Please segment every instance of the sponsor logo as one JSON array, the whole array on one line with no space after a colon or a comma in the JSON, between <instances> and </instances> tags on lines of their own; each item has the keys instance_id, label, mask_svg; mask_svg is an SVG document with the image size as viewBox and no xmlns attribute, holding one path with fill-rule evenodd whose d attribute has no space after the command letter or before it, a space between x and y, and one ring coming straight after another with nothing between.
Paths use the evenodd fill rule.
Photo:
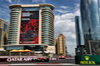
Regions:
<instances>
[{"instance_id":1,"label":"sponsor logo","mask_svg":"<svg viewBox=\"0 0 100 66\"><path fill-rule=\"evenodd\" d=\"M95 61L90 61L90 60L89 56L86 56L84 57L86 61L80 61L80 64L91 64L89 65L93 64L92 65L96 64Z\"/></svg>"},{"instance_id":2,"label":"sponsor logo","mask_svg":"<svg viewBox=\"0 0 100 66\"><path fill-rule=\"evenodd\" d=\"M89 60L89 56L85 56L85 60Z\"/></svg>"},{"instance_id":3,"label":"sponsor logo","mask_svg":"<svg viewBox=\"0 0 100 66\"><path fill-rule=\"evenodd\" d=\"M8 63L9 62L14 61L30 61L34 58L7 58Z\"/></svg>"}]
</instances>

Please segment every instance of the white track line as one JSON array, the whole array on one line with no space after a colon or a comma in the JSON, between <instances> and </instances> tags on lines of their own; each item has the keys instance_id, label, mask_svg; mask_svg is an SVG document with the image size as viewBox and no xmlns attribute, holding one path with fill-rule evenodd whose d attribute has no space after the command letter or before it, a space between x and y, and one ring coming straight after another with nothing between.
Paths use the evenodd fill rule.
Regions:
<instances>
[{"instance_id":1,"label":"white track line","mask_svg":"<svg viewBox=\"0 0 100 66\"><path fill-rule=\"evenodd\" d=\"M10 64L13 65L38 65L34 63L32 64Z\"/></svg>"},{"instance_id":2,"label":"white track line","mask_svg":"<svg viewBox=\"0 0 100 66\"><path fill-rule=\"evenodd\" d=\"M60 63L63 65L75 65L77 64L65 63Z\"/></svg>"},{"instance_id":3,"label":"white track line","mask_svg":"<svg viewBox=\"0 0 100 66\"><path fill-rule=\"evenodd\" d=\"M57 63L59 64L53 63L42 63L44 64L40 63L42 64L38 63L40 64L36 63L33 63L29 64L10 64L13 65L76 65L76 64L64 63Z\"/></svg>"}]
</instances>

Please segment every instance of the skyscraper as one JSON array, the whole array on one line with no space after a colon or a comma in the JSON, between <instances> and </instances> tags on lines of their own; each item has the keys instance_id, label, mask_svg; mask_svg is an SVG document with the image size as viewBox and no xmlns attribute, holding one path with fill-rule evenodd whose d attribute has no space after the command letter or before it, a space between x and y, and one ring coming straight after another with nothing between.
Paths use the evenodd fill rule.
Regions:
<instances>
[{"instance_id":1,"label":"skyscraper","mask_svg":"<svg viewBox=\"0 0 100 66\"><path fill-rule=\"evenodd\" d=\"M75 16L75 21L76 33L76 39L77 43L75 44L77 44L76 53L78 55L83 55L84 53L85 47L83 34L82 24L81 17L79 16Z\"/></svg>"},{"instance_id":2,"label":"skyscraper","mask_svg":"<svg viewBox=\"0 0 100 66\"><path fill-rule=\"evenodd\" d=\"M11 13L11 19L9 31L9 42L8 40L9 44L7 45L5 45L5 49L8 50L17 49L15 50L21 49L25 49L23 50L28 49L34 51L43 51L48 50L49 46L52 46L54 49L54 16L52 11L54 8L54 6L49 4L36 4L32 5L11 5L10 7L11 11L10 15ZM55 50L51 50L54 52L55 52Z\"/></svg>"},{"instance_id":3,"label":"skyscraper","mask_svg":"<svg viewBox=\"0 0 100 66\"><path fill-rule=\"evenodd\" d=\"M75 23L76 27L75 25L76 29L76 36L77 38L76 37L77 41L77 46L84 45L84 41L83 32L82 26L81 17L80 16L76 16L75 19Z\"/></svg>"},{"instance_id":4,"label":"skyscraper","mask_svg":"<svg viewBox=\"0 0 100 66\"><path fill-rule=\"evenodd\" d=\"M59 34L58 38L56 39L55 40L56 52L56 54L61 55L66 55L66 49L65 40L65 36L63 34Z\"/></svg>"},{"instance_id":5,"label":"skyscraper","mask_svg":"<svg viewBox=\"0 0 100 66\"><path fill-rule=\"evenodd\" d=\"M81 15L82 19L81 17L82 21L82 25L84 37L86 49L87 53L90 54L89 43L89 42L93 41L92 42L96 40L100 40L100 27L99 14L98 1L99 0L81 0Z\"/></svg>"},{"instance_id":6,"label":"skyscraper","mask_svg":"<svg viewBox=\"0 0 100 66\"><path fill-rule=\"evenodd\" d=\"M7 45L8 43L8 36L9 24L8 22L2 19L0 19L0 50L4 50L4 49L3 45Z\"/></svg>"}]
</instances>

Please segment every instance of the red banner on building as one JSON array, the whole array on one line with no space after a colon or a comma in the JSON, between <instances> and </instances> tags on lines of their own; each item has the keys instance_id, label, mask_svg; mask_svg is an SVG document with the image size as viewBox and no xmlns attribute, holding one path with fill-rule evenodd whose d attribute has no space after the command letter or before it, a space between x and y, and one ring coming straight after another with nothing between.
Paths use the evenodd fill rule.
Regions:
<instances>
[{"instance_id":1,"label":"red banner on building","mask_svg":"<svg viewBox=\"0 0 100 66\"><path fill-rule=\"evenodd\" d=\"M38 39L39 37L38 32L39 28L38 30L39 26L39 11L22 11L21 25L20 28L21 26L20 31L20 44L38 44Z\"/></svg>"}]
</instances>

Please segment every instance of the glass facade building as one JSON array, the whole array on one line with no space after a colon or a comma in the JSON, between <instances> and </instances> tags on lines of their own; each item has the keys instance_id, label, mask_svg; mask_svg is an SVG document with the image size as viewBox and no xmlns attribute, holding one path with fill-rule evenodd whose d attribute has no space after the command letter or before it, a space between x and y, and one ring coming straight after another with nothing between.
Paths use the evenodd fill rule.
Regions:
<instances>
[{"instance_id":1,"label":"glass facade building","mask_svg":"<svg viewBox=\"0 0 100 66\"><path fill-rule=\"evenodd\" d=\"M79 16L75 16L75 22L76 34L76 42L77 46L76 51L76 55L84 55L85 53L84 54L85 50L84 38L83 33L82 24L81 17Z\"/></svg>"},{"instance_id":2,"label":"glass facade building","mask_svg":"<svg viewBox=\"0 0 100 66\"><path fill-rule=\"evenodd\" d=\"M11 50L16 49L17 50L21 49L26 50L24 49L29 49L33 51L45 51L44 45L42 46L43 45L38 46L40 45L36 45L32 46L13 46L5 47L6 50Z\"/></svg>"},{"instance_id":3,"label":"glass facade building","mask_svg":"<svg viewBox=\"0 0 100 66\"><path fill-rule=\"evenodd\" d=\"M18 50L19 49L24 49L35 50L35 49L39 51L42 49L45 50L43 49L47 50L45 49L49 50L48 47L49 46L54 46L54 15L52 10L54 9L54 6L49 4L33 4L28 5L12 5L9 7L11 10L11 14L10 12L11 18L9 32L9 37L8 37L9 39L8 40L9 44L7 45L5 45L5 49L9 50L14 49Z\"/></svg>"},{"instance_id":4,"label":"glass facade building","mask_svg":"<svg viewBox=\"0 0 100 66\"><path fill-rule=\"evenodd\" d=\"M11 11L11 19L9 32L9 39L8 37L9 41L9 44L16 44L17 42L17 38L18 26L18 21L19 11L19 7L13 7Z\"/></svg>"},{"instance_id":5,"label":"glass facade building","mask_svg":"<svg viewBox=\"0 0 100 66\"><path fill-rule=\"evenodd\" d=\"M33 33L35 31L35 34L34 35L38 35L35 41L37 41L37 42L33 43L34 41L33 42L31 41L31 44L45 44L45 45L54 46L54 23L53 22L54 22L54 16L52 11L54 9L54 6L48 4L38 4L38 5L27 5L27 8L26 5L11 5L10 8L11 9L11 22L10 22L10 29L9 30L10 33L9 33L9 44L13 44L14 45L14 44L16 45L16 44L30 44L29 42L30 39L33 40L30 38L31 36L30 37L28 35L26 36L27 33L27 29L29 31L30 30L33 31L33 32L30 33ZM34 25L31 25L29 26L29 22L31 24L33 23ZM33 31L34 28L37 28ZM36 21L38 21L37 24ZM26 30L25 30L26 27ZM25 43L26 40L26 43ZM36 18L36 17L38 17ZM32 26L30 27L30 26ZM27 27L29 27L27 28ZM21 34L19 35L19 34ZM21 25L21 26L20 25ZM33 36L33 35L32 35ZM29 39L28 38L29 38ZM35 38L34 38L35 39Z\"/></svg>"},{"instance_id":6,"label":"glass facade building","mask_svg":"<svg viewBox=\"0 0 100 66\"><path fill-rule=\"evenodd\" d=\"M82 26L81 17L79 16L75 16L75 22L76 32L76 36L77 46L82 45L84 45L84 41L83 32Z\"/></svg>"},{"instance_id":7,"label":"glass facade building","mask_svg":"<svg viewBox=\"0 0 100 66\"><path fill-rule=\"evenodd\" d=\"M53 46L54 42L54 23L53 25L54 18L52 10L52 8L47 6L44 6L42 10L42 17L43 15L42 20L42 43L44 44L48 44L49 46Z\"/></svg>"},{"instance_id":8,"label":"glass facade building","mask_svg":"<svg viewBox=\"0 0 100 66\"><path fill-rule=\"evenodd\" d=\"M80 4L81 9L81 13L82 25L84 37L86 49L87 53L90 54L90 53L89 50L90 52L89 47L89 41L100 40L100 27L99 14L98 1L99 0L81 0L81 6Z\"/></svg>"}]
</instances>

